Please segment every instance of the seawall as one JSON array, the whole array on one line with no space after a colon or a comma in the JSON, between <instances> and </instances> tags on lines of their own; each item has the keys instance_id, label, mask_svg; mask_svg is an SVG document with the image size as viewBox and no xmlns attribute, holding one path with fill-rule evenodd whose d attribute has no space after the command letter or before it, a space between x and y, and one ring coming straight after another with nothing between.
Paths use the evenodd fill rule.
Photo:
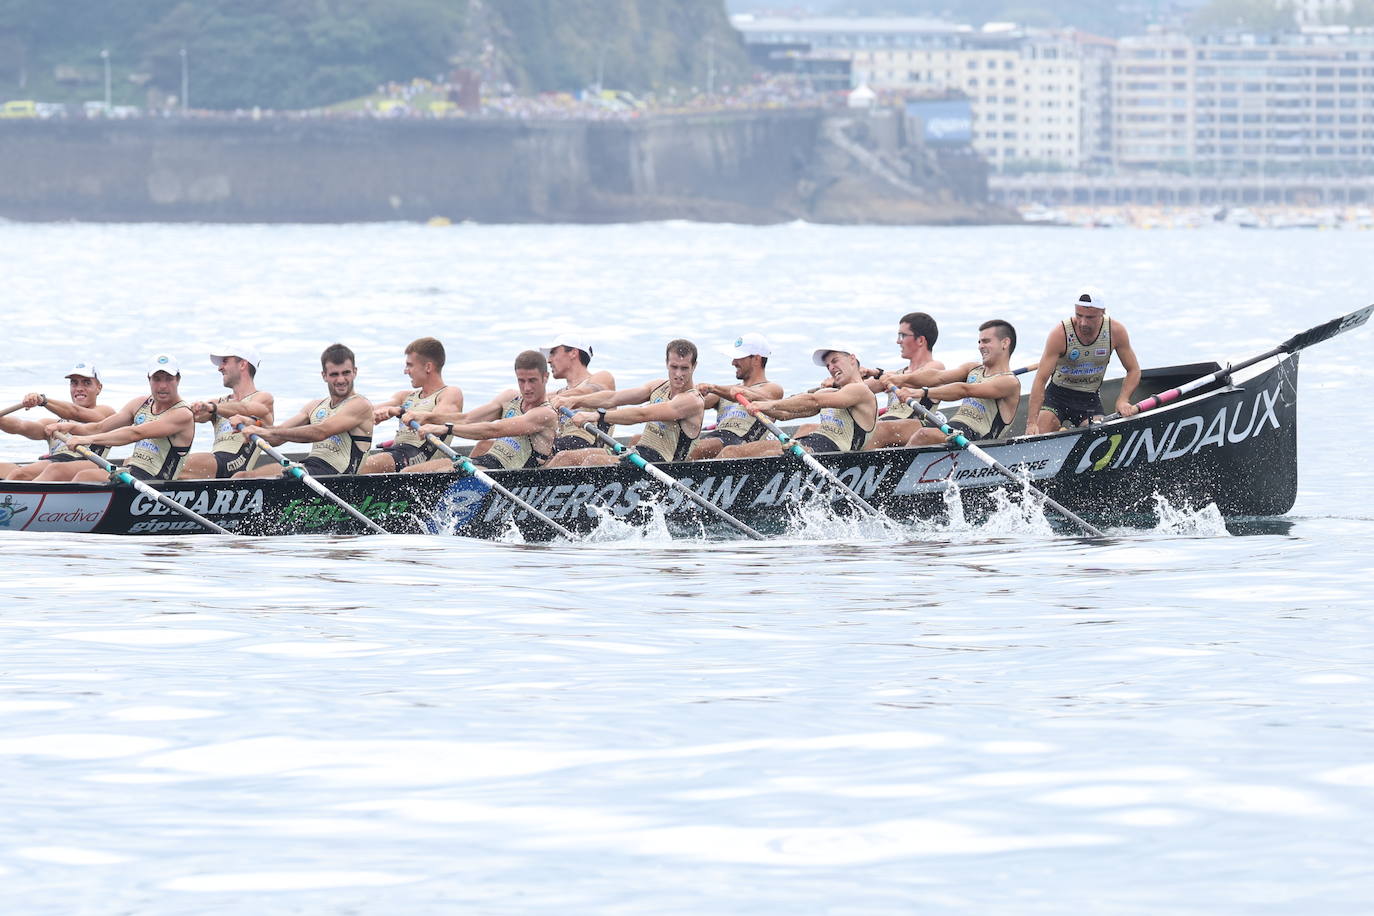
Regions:
<instances>
[{"instance_id":1,"label":"seawall","mask_svg":"<svg viewBox=\"0 0 1374 916\"><path fill-rule=\"evenodd\" d=\"M651 116L631 121L396 120L248 119L236 120L0 121L0 217L21 220L274 222L328 222L447 219L486 222L598 222L678 218L762 223L808 217L810 204L798 190L814 184L825 116L813 110ZM865 221L859 205L843 221Z\"/></svg>"}]
</instances>

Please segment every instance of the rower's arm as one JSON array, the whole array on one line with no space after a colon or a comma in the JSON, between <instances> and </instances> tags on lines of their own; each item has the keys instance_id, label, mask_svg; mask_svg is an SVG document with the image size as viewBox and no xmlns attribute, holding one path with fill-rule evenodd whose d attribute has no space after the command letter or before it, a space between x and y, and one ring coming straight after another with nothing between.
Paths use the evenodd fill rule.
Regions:
<instances>
[{"instance_id":1,"label":"rower's arm","mask_svg":"<svg viewBox=\"0 0 1374 916\"><path fill-rule=\"evenodd\" d=\"M675 396L669 400L647 405L622 407L608 411L605 416L606 423L620 425L631 425L641 423L660 421L676 421L701 416L705 409L702 395L694 388Z\"/></svg>"},{"instance_id":2,"label":"rower's arm","mask_svg":"<svg viewBox=\"0 0 1374 916\"><path fill-rule=\"evenodd\" d=\"M307 424L294 426L279 426L258 430L249 426L245 431L257 432L273 446L288 442L302 444L310 444L363 426L369 433L373 427L371 403L364 398L359 397L344 406L341 410L317 424Z\"/></svg>"},{"instance_id":3,"label":"rower's arm","mask_svg":"<svg viewBox=\"0 0 1374 916\"><path fill-rule=\"evenodd\" d=\"M270 426L274 420L274 398L269 392L259 391L250 395L244 401L236 401L232 400L219 403L212 403L213 409L212 414L216 413L222 417L231 417L235 415L243 415L256 417L260 424Z\"/></svg>"},{"instance_id":4,"label":"rower's arm","mask_svg":"<svg viewBox=\"0 0 1374 916\"><path fill-rule=\"evenodd\" d=\"M977 365L977 363L968 363L952 368L946 368L942 365L928 365L912 372L904 373L890 373L882 376L884 391L888 385L914 388L933 387L966 378L968 371Z\"/></svg>"},{"instance_id":5,"label":"rower's arm","mask_svg":"<svg viewBox=\"0 0 1374 916\"><path fill-rule=\"evenodd\" d=\"M1118 358L1122 366L1126 371L1126 375L1122 382L1115 407L1116 411L1124 416L1131 416L1138 412L1133 403L1133 396L1141 378L1141 371L1138 359L1131 344L1128 334L1124 326L1114 321L1112 327L1113 340Z\"/></svg>"},{"instance_id":6,"label":"rower's arm","mask_svg":"<svg viewBox=\"0 0 1374 916\"><path fill-rule=\"evenodd\" d=\"M1028 397L1026 435L1035 435L1039 433L1038 418L1044 403L1046 387L1060 358L1067 347L1067 339L1062 325L1057 325L1049 334Z\"/></svg>"},{"instance_id":7,"label":"rower's arm","mask_svg":"<svg viewBox=\"0 0 1374 916\"><path fill-rule=\"evenodd\" d=\"M0 417L0 432L23 436L30 439L42 440L46 438L46 430L44 424L34 421L26 420L14 417Z\"/></svg>"},{"instance_id":8,"label":"rower's arm","mask_svg":"<svg viewBox=\"0 0 1374 916\"><path fill-rule=\"evenodd\" d=\"M664 382L660 379L633 388L618 390L606 390L591 392L570 391L557 395L556 402L561 406L588 409L621 407L627 405L640 404L648 400L654 389Z\"/></svg>"},{"instance_id":9,"label":"rower's arm","mask_svg":"<svg viewBox=\"0 0 1374 916\"><path fill-rule=\"evenodd\" d=\"M92 435L80 437L86 445L113 446L127 445L144 439L171 438L193 430L194 421L190 408L184 406L172 408L162 415L138 425L129 425Z\"/></svg>"},{"instance_id":10,"label":"rower's arm","mask_svg":"<svg viewBox=\"0 0 1374 916\"><path fill-rule=\"evenodd\" d=\"M515 436L527 436L555 427L558 421L551 407L541 406L515 417L485 422L454 424L453 435L470 440L481 440ZM434 431L437 436L442 432Z\"/></svg>"},{"instance_id":11,"label":"rower's arm","mask_svg":"<svg viewBox=\"0 0 1374 916\"><path fill-rule=\"evenodd\" d=\"M440 395L436 403L436 410L444 412L461 413L464 405L464 398L463 391L457 385L448 385Z\"/></svg>"},{"instance_id":12,"label":"rower's arm","mask_svg":"<svg viewBox=\"0 0 1374 916\"><path fill-rule=\"evenodd\" d=\"M380 423L388 419L400 417L403 413L402 406L407 397L411 396L412 390L406 389L395 393L374 408L374 423Z\"/></svg>"},{"instance_id":13,"label":"rower's arm","mask_svg":"<svg viewBox=\"0 0 1374 916\"><path fill-rule=\"evenodd\" d=\"M114 413L114 409L108 406L84 407L39 395L37 406L43 406L61 419L81 423L99 423ZM26 406L33 395L25 397Z\"/></svg>"},{"instance_id":14,"label":"rower's arm","mask_svg":"<svg viewBox=\"0 0 1374 916\"><path fill-rule=\"evenodd\" d=\"M929 399L938 402L958 401L967 398L1000 399L1020 391L1019 379L1011 375L1000 375L995 377L972 383L966 382L955 382L929 388Z\"/></svg>"},{"instance_id":15,"label":"rower's arm","mask_svg":"<svg viewBox=\"0 0 1374 916\"><path fill-rule=\"evenodd\" d=\"M131 425L136 412L146 399L140 397L132 400L119 410L113 412L102 420L95 422L80 423L71 421L62 421L46 424L46 432L62 432L80 436L94 435Z\"/></svg>"}]
</instances>

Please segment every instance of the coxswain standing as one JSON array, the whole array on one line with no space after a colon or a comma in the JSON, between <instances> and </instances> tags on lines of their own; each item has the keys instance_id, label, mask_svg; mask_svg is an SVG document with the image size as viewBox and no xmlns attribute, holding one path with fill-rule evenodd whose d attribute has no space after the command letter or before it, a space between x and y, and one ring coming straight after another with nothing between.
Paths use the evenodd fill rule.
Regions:
<instances>
[{"instance_id":1,"label":"coxswain standing","mask_svg":"<svg viewBox=\"0 0 1374 916\"><path fill-rule=\"evenodd\" d=\"M146 365L150 394L147 398L135 398L100 423L75 424L65 421L49 425L48 434L69 432L68 447L74 451L81 447L134 445L133 451L124 462L124 470L139 480L173 480L194 439L195 423L190 404L181 398L178 390L181 377L177 360L168 354L158 354ZM72 480L78 482L104 482L110 477L105 470L93 467L75 474Z\"/></svg>"},{"instance_id":2,"label":"coxswain standing","mask_svg":"<svg viewBox=\"0 0 1374 916\"><path fill-rule=\"evenodd\" d=\"M402 421L418 420L422 423L419 433L425 436L450 436L479 441L470 454L474 464L487 469L530 468L543 466L551 456L558 418L547 397L548 363L539 351L528 350L520 353L513 364L517 388L504 391L489 403L463 415L445 415L441 413L405 414ZM442 458L408 468L409 472L452 470L450 459Z\"/></svg>"},{"instance_id":3,"label":"coxswain standing","mask_svg":"<svg viewBox=\"0 0 1374 916\"><path fill-rule=\"evenodd\" d=\"M859 359L853 347L827 347L813 351L813 363L829 370L832 386L776 400L753 401L754 408L775 419L786 420L817 416L817 422L800 427L794 440L811 453L851 452L862 449L877 423L877 398L862 379ZM783 446L776 438L728 447L720 452L721 459L775 455L780 454Z\"/></svg>"},{"instance_id":4,"label":"coxswain standing","mask_svg":"<svg viewBox=\"0 0 1374 916\"><path fill-rule=\"evenodd\" d=\"M1114 351L1126 372L1115 405L1116 413L1129 417L1138 412L1131 400L1142 374L1125 326L1105 315L1106 306L1099 289L1090 287L1083 290L1074 302L1074 315L1055 326L1049 334L1029 396L1026 435L1035 435L1079 425L1104 414L1100 390L1111 356Z\"/></svg>"},{"instance_id":5,"label":"coxswain standing","mask_svg":"<svg viewBox=\"0 0 1374 916\"><path fill-rule=\"evenodd\" d=\"M233 425L243 424L245 437L260 436L269 444L275 446L288 442L313 445L310 452L300 466L313 477L356 473L363 457L370 448L374 424L372 404L355 391L357 371L354 353L346 346L336 343L325 349L321 355L322 376L329 392L326 397L309 403L297 414L279 426L261 427L250 416L240 415L230 418ZM283 469L275 464L256 469L238 472L234 478L281 476Z\"/></svg>"},{"instance_id":6,"label":"coxswain standing","mask_svg":"<svg viewBox=\"0 0 1374 916\"><path fill-rule=\"evenodd\" d=\"M979 326L978 346L981 362L969 362L950 369L918 371L911 376L920 388L901 388L897 395L903 399L914 398L932 402L961 401L959 408L949 419L948 425L972 441L1009 438L1020 397L1020 382L1010 368L1009 362L1016 345L1016 332L1011 323L995 318ZM946 435L937 428L927 427L916 431L907 441L908 446L938 445L947 441Z\"/></svg>"},{"instance_id":7,"label":"coxswain standing","mask_svg":"<svg viewBox=\"0 0 1374 916\"><path fill-rule=\"evenodd\" d=\"M642 457L652 463L686 460L692 445L701 432L705 401L692 380L699 354L696 345L686 339L674 339L665 348L666 377L629 389L582 394L570 393L560 396L555 406L583 409L572 418L575 425L594 423L605 431L613 425L645 424L644 431L631 442ZM584 449L557 454L549 466L613 465L620 459L605 449Z\"/></svg>"},{"instance_id":8,"label":"coxswain standing","mask_svg":"<svg viewBox=\"0 0 1374 916\"><path fill-rule=\"evenodd\" d=\"M220 372L223 385L231 390L231 394L213 400L192 402L191 407L197 423L211 423L214 434L214 440L210 452L188 454L178 475L178 479L231 478L235 473L252 467L254 457L261 452L240 432L234 429L230 419L236 415L252 416L259 425L271 426L274 419L274 399L271 393L256 387L256 373L261 360L257 348L246 344L235 344L221 348L221 354L210 354L210 361Z\"/></svg>"},{"instance_id":9,"label":"coxswain standing","mask_svg":"<svg viewBox=\"0 0 1374 916\"><path fill-rule=\"evenodd\" d=\"M68 374L70 403L52 399L41 393L28 393L21 402L25 409L43 407L61 419L82 423L98 423L114 413L114 408L96 403L103 387L95 367L87 362L79 362ZM47 457L24 465L0 462L0 479L66 481L89 466L87 460L72 452L65 444L49 439ZM36 440L47 440L47 423L4 416L0 421L0 431ZM109 447L100 446L93 450L104 456Z\"/></svg>"},{"instance_id":10,"label":"coxswain standing","mask_svg":"<svg viewBox=\"0 0 1374 916\"><path fill-rule=\"evenodd\" d=\"M771 345L762 334L747 333L737 338L732 346L722 348L720 352L731 360L739 384L722 386L704 382L697 385L704 398L706 409L717 409L717 422L714 429L703 433L693 446L689 458L693 460L716 458L724 447L757 441L767 434L763 424L739 403L735 396L741 393L751 400L782 398L784 392L781 386L766 379L766 365L772 353Z\"/></svg>"},{"instance_id":11,"label":"coxswain standing","mask_svg":"<svg viewBox=\"0 0 1374 916\"><path fill-rule=\"evenodd\" d=\"M405 350L404 371L415 388L398 392L374 409L374 422L379 423L411 413L460 413L463 408L463 392L456 386L447 385L441 374L447 357L443 344L435 338L427 337L414 340ZM361 466L361 474L392 473L435 459L437 448L425 440L410 427L402 424L390 446L367 456ZM443 441L448 444L450 437L444 437Z\"/></svg>"}]
</instances>

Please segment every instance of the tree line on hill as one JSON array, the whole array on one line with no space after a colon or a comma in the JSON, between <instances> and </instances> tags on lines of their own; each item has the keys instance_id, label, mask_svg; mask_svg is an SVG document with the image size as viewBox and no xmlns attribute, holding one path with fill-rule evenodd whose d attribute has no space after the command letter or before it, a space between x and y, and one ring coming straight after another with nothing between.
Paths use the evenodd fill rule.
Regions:
<instances>
[{"instance_id":1,"label":"tree line on hill","mask_svg":"<svg viewBox=\"0 0 1374 916\"><path fill-rule=\"evenodd\" d=\"M140 103L149 89L175 96L187 76L193 107L215 109L262 108L295 109L322 107L370 93L380 84L439 76L460 67L477 70L489 81L507 82L524 91L574 90L596 82L633 91L702 84L713 73L719 81L744 74L744 51L720 0L61 0L0 0L0 95L13 98L46 94L93 98L103 90L104 50L108 52L116 101Z\"/></svg>"}]
</instances>

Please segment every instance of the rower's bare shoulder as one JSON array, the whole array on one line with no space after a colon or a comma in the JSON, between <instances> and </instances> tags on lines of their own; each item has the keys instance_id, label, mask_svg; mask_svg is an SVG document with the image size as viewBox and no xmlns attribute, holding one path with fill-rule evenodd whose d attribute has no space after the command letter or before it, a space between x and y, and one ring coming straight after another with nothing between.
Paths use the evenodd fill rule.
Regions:
<instances>
[{"instance_id":1,"label":"rower's bare shoulder","mask_svg":"<svg viewBox=\"0 0 1374 916\"><path fill-rule=\"evenodd\" d=\"M592 373L579 387L591 391L610 390L614 390L616 386L615 380L613 374L606 370L602 370Z\"/></svg>"}]
</instances>

